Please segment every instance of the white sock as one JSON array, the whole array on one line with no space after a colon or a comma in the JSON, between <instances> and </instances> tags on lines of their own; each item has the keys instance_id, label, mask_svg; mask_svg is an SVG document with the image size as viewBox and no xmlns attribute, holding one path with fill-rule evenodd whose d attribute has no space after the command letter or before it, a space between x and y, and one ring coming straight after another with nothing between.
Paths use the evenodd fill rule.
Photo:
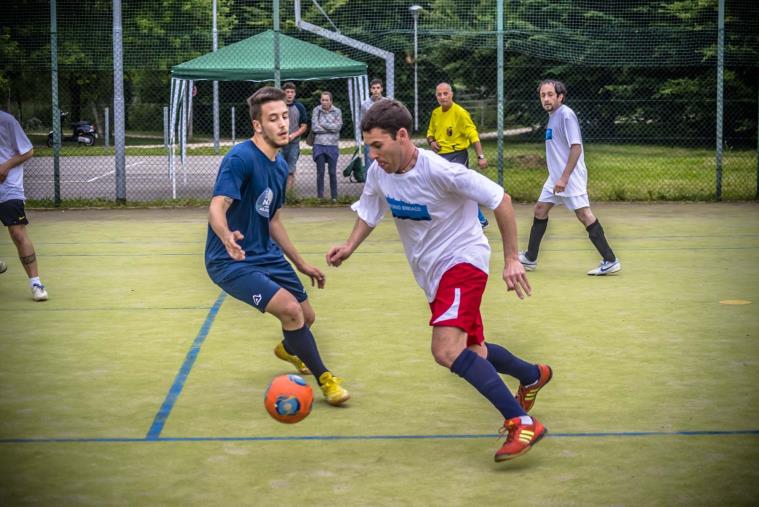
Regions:
<instances>
[{"instance_id":1,"label":"white sock","mask_svg":"<svg viewBox=\"0 0 759 507\"><path fill-rule=\"evenodd\" d=\"M525 415L527 416L520 416L521 423L525 425L529 425L533 423L533 419L529 416Z\"/></svg>"},{"instance_id":2,"label":"white sock","mask_svg":"<svg viewBox=\"0 0 759 507\"><path fill-rule=\"evenodd\" d=\"M29 278L29 285L31 289L34 285L42 285L42 284L39 277L32 277L34 278Z\"/></svg>"}]
</instances>

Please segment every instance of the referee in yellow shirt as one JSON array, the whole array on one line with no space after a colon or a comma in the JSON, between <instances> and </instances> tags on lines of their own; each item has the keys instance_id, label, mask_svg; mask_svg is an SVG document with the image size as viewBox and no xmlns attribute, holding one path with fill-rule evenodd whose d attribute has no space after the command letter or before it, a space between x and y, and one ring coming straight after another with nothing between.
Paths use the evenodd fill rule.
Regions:
<instances>
[{"instance_id":1,"label":"referee in yellow shirt","mask_svg":"<svg viewBox=\"0 0 759 507\"><path fill-rule=\"evenodd\" d=\"M450 83L442 82L436 86L436 98L440 106L434 109L431 116L427 134L427 142L433 150L445 159L469 167L468 148L473 144L478 160L478 165L481 170L487 169L488 164L480 142L478 133L469 113L462 107L453 101L453 91ZM479 221L484 229L489 224L482 212L478 210Z\"/></svg>"}]
</instances>

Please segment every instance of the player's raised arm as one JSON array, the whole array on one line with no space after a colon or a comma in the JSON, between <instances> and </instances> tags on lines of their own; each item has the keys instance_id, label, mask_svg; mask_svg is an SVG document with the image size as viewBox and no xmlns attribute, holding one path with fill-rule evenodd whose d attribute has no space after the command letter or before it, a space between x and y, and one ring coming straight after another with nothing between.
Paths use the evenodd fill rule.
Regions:
<instances>
[{"instance_id":1,"label":"player's raised arm","mask_svg":"<svg viewBox=\"0 0 759 507\"><path fill-rule=\"evenodd\" d=\"M373 228L360 218L357 218L353 229L349 237L344 244L337 246L332 246L326 255L326 261L329 266L339 267L343 261L348 259L350 256L358 247L372 232Z\"/></svg>"},{"instance_id":2,"label":"player's raised arm","mask_svg":"<svg viewBox=\"0 0 759 507\"><path fill-rule=\"evenodd\" d=\"M503 273L503 278L507 285L509 291L514 290L520 299L524 299L524 295L531 295L531 288L523 266L519 260L517 245L517 229L515 215L510 196L505 193L500 205L494 209L494 213L502 239L505 266Z\"/></svg>"},{"instance_id":3,"label":"player's raised arm","mask_svg":"<svg viewBox=\"0 0 759 507\"><path fill-rule=\"evenodd\" d=\"M245 252L237 242L245 237L238 231L230 231L226 215L227 211L233 202L232 198L225 196L214 196L209 207L209 224L214 232L222 242L231 258L240 261L245 259Z\"/></svg>"}]
</instances>

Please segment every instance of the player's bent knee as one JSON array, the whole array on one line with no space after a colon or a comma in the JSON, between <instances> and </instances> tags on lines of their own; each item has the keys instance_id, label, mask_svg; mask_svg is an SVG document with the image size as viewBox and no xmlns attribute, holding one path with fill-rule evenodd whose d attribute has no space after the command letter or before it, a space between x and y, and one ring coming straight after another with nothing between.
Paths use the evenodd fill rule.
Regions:
<instances>
[{"instance_id":1,"label":"player's bent knee","mask_svg":"<svg viewBox=\"0 0 759 507\"><path fill-rule=\"evenodd\" d=\"M437 348L433 347L431 352L436 363L442 366L450 369L453 363L461 352L461 350L457 353L450 349L446 348Z\"/></svg>"},{"instance_id":2,"label":"player's bent knee","mask_svg":"<svg viewBox=\"0 0 759 507\"><path fill-rule=\"evenodd\" d=\"M9 234L12 240L15 244L19 244L24 242L26 238L26 232L24 226L10 226L9 229Z\"/></svg>"},{"instance_id":3,"label":"player's bent knee","mask_svg":"<svg viewBox=\"0 0 759 507\"><path fill-rule=\"evenodd\" d=\"M303 313L301 308L297 301L293 301L293 303L290 303L285 306L281 314L282 318L294 322L300 321L304 319Z\"/></svg>"},{"instance_id":4,"label":"player's bent knee","mask_svg":"<svg viewBox=\"0 0 759 507\"><path fill-rule=\"evenodd\" d=\"M576 217L586 226L591 225L596 219L589 207L579 208L579 209L575 210Z\"/></svg>"},{"instance_id":5,"label":"player's bent knee","mask_svg":"<svg viewBox=\"0 0 759 507\"><path fill-rule=\"evenodd\" d=\"M542 203L538 202L534 208L534 216L539 219L545 219L548 215L550 207Z\"/></svg>"},{"instance_id":6,"label":"player's bent knee","mask_svg":"<svg viewBox=\"0 0 759 507\"><path fill-rule=\"evenodd\" d=\"M305 322L307 326L311 327L315 321L316 317L315 313L308 300L301 302L300 304L303 314Z\"/></svg>"},{"instance_id":7,"label":"player's bent knee","mask_svg":"<svg viewBox=\"0 0 759 507\"><path fill-rule=\"evenodd\" d=\"M305 321L303 311L300 305L295 298L290 295L289 297L276 298L277 296L272 300L266 311L277 317L283 324L290 325L304 323Z\"/></svg>"}]
</instances>

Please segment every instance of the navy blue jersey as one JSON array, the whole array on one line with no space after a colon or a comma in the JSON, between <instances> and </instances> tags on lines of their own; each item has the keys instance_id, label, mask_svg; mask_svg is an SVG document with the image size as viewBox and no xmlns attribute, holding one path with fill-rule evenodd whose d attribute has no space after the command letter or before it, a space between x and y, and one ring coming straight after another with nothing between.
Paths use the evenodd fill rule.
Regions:
<instances>
[{"instance_id":1,"label":"navy blue jersey","mask_svg":"<svg viewBox=\"0 0 759 507\"><path fill-rule=\"evenodd\" d=\"M213 196L226 196L234 200L226 214L230 231L240 230L244 237L239 243L245 253L245 261L235 261L230 257L221 241L208 225L208 230L205 255L207 269L211 278L216 281L222 279L238 268L246 265L263 266L283 258L282 252L270 236L269 227L270 219L283 204L286 180L288 175L288 165L280 153L272 162L250 139L232 148L222 161L214 187Z\"/></svg>"}]
</instances>

